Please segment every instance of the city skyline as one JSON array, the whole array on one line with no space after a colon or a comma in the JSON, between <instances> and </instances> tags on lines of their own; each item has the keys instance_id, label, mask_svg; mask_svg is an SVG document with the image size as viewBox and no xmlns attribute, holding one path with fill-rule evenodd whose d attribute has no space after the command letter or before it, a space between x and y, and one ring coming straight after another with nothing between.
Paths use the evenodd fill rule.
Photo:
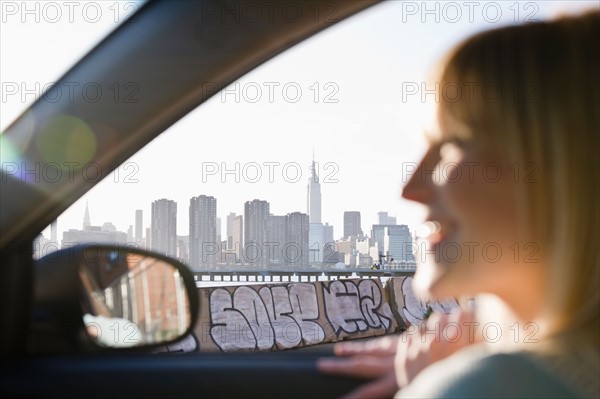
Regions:
<instances>
[{"instance_id":1,"label":"city skyline","mask_svg":"<svg viewBox=\"0 0 600 399\"><path fill-rule=\"evenodd\" d=\"M216 215L218 198L205 195L190 198L189 204L190 236L180 236L176 234L178 203L165 197L151 202L152 223L146 230L146 238L136 235L143 227L140 223L143 210L137 209L134 216L136 236L134 236L134 225L130 225L126 233L117 231L112 222L104 222L102 226L92 224L88 204L83 217L82 230L70 229L64 233L61 245L67 247L77 243L98 242L129 245L134 244L182 260L194 269L237 263L248 264L259 269L275 265L303 268L313 265L323 265L341 262L349 266L367 266L381 262L414 262L412 251L413 236L407 225L383 224L396 221L384 211L378 212L378 224L371 226L370 234L363 234L360 211L345 211L344 235L334 239L333 225L309 222L308 208L306 213L296 211L281 215L275 215L270 212L270 205L267 201L255 199L244 202L244 215L229 213L225 234L221 231L220 220ZM48 238L39 238L39 242L48 242ZM309 183L307 193L311 191Z\"/></svg>"},{"instance_id":2,"label":"city skyline","mask_svg":"<svg viewBox=\"0 0 600 399\"><path fill-rule=\"evenodd\" d=\"M377 223L376 211L388 210L413 231L425 217L421 207L400 199L400 190L404 182L403 163L416 162L427 146L420 133L427 124L421 101L401 101L402 82L427 82L429 72L442 53L472 33L501 24L514 23L513 14L505 7L502 22L491 24L480 16L466 24L447 23L425 24L413 17L405 24L396 24L402 17L401 3L389 2L366 11L360 18L344 21L278 56L245 75L223 90L230 93L237 87L250 88L272 82L279 84L275 100L271 103L266 95L257 103L232 101L233 96L212 98L163 133L77 201L59 217L58 226L44 230L45 237L61 237L68 228L80 225L87 201L93 210L91 218L100 224L110 220L123 232L132 224L131 216L140 206L139 199L171 198L182 205L203 191L221 198L221 210L242 214L239 194L251 199L257 191L272 204L272 212L282 215L289 208L299 209L306 202L305 181L310 160L307 155L314 149L321 161L320 166L331 164L337 168L337 184L322 183L323 195L337 193L322 204L322 219L335 226L337 238L343 225L341 210L360 209L364 228ZM12 18L3 27L3 37L20 37L19 42L3 40L2 53L3 80L24 85L28 92L17 92L5 105L0 120L3 130L35 99L34 88L57 80L82 55L88 52L93 41L97 42L115 27L115 22L89 24L80 19L72 23L22 23L19 18ZM253 163L296 163L302 166L302 179L297 183L282 182L280 173L275 182L223 182L213 179L202 185L202 165L216 163L230 168L237 162L246 165ZM544 18L561 11L587 6L573 2L543 2L537 16ZM303 96L296 104L282 100L280 88L289 83L298 84L303 90ZM336 86L335 103L325 103L325 84L332 82ZM183 215L177 224L178 236L189 235L187 216ZM70 46L51 48L52 56L48 57L46 42L60 42L68 39ZM16 64L7 62L21 54L24 47L30 48L25 61ZM144 231L151 223L150 210L144 205L142 223ZM406 28L421 38L415 43L413 35L404 35ZM414 62L404 63L407 52L411 54ZM219 211L217 215L225 222L228 213ZM314 101L315 92L311 87L320 89L318 101ZM307 60L323 60L317 64Z\"/></svg>"},{"instance_id":3,"label":"city skyline","mask_svg":"<svg viewBox=\"0 0 600 399\"><path fill-rule=\"evenodd\" d=\"M345 238L344 229L346 225L345 214L352 211L337 212L333 214L329 213L329 217L322 217L322 181L327 186L327 179L321 179L319 171L323 172L323 163L318 161L313 157L308 169L309 173L307 180L302 179L296 182L305 186L305 209L292 205L284 206L280 203L272 201L261 195L264 200L270 203L272 210L278 214L285 214L293 212L304 212L308 214L313 226L313 237L324 237L312 240L324 243L325 236L333 236L336 240ZM136 214L134 219L127 218L128 222L116 221L119 231L127 231L130 226L135 232L135 237L140 229L144 232L146 228L151 227L152 217L151 209L134 205L131 211ZM361 210L357 221L363 220L366 227L376 224L382 224L381 220L396 220L396 217L388 216L389 211L378 210L369 214ZM226 221L225 227L229 226L229 217L234 214L238 215L244 213L244 200L239 200L235 208L222 210L218 206L216 212L218 223L222 220ZM180 212L177 217L176 230L178 236L190 236L188 212ZM185 203L191 198L208 194L216 198L216 194L207 192L203 194L194 195L183 200L166 195L156 198L167 198L180 204ZM65 225L60 222L61 217L59 217L57 230L63 233L74 227ZM332 204L331 198L338 199L336 191L327 190L327 204ZM402 221L414 232L419 224ZM85 211L89 220L89 207L90 201L85 199ZM226 230L220 229L216 234L228 239ZM49 234L49 227L42 232L46 238ZM292 197L299 193L291 192ZM412 216L418 216L419 212ZM338 222L334 222L337 218Z\"/></svg>"},{"instance_id":4,"label":"city skyline","mask_svg":"<svg viewBox=\"0 0 600 399\"><path fill-rule=\"evenodd\" d=\"M380 217L375 219L379 220L369 226L378 225L406 225L413 234L415 230L405 223L396 223L397 218L393 216L387 216L389 220L393 220L393 222L382 222ZM138 225L137 221L140 220L137 216L139 214L145 214L144 209L135 209L131 224L124 224L124 226L131 227L136 230ZM221 236L223 237L223 241L227 241L228 231L227 224L224 225L226 226L221 228ZM142 232L143 239L146 239L146 230L150 227L150 222L146 227L146 223L139 223L140 228L142 228L143 234ZM106 220L99 224L94 224L90 222L90 226L100 226L103 224L114 224L114 221ZM243 214L236 214L235 212L231 212L226 215L226 218L232 215L235 218L243 217ZM57 226L53 228L57 230L60 224L60 217L55 220L51 226ZM345 238L341 235L335 233L332 235L334 240L341 240ZM73 229L77 229L76 226L70 226L63 229L63 233ZM360 213L362 219L363 212L359 211L341 211L342 215L347 212L356 212ZM323 227L335 228L335 226L329 223ZM298 213L296 212L305 213L297 210L288 212L286 213ZM342 225L337 228L343 231L343 222ZM381 213L388 215L386 211L376 212ZM366 231L363 229L363 234L370 237L370 235L364 233ZM361 223L361 227L367 225L366 223ZM116 229L119 231L123 231L128 229ZM151 210L152 201L149 206ZM52 238L52 236L48 236L47 238ZM91 213L93 215L93 207ZM137 239L137 235L133 235ZM93 219L90 215L90 220ZM181 236L181 233L176 235ZM49 233L52 230L48 230Z\"/></svg>"},{"instance_id":5,"label":"city skyline","mask_svg":"<svg viewBox=\"0 0 600 399\"><path fill-rule=\"evenodd\" d=\"M59 237L67 230L81 224L81 216L85 211L86 203L92 210L92 222L98 225L108 220L115 224L119 230L126 231L131 224L135 230L138 225L132 214L141 209L143 213L139 221L142 225L144 233L151 222L151 211L149 205L140 206L139 201L132 201L129 195L112 196L111 198L121 197L128 198L127 204L123 203L108 205L114 212L115 217L111 217L107 212L106 201L94 201L89 193L76 202L58 218L57 232ZM295 211L307 212L307 183L310 179L306 174L312 172L310 164L304 170L304 179L294 183L288 183L279 191L288 195L278 200L273 200L272 190L267 192L259 198L270 201L273 213L284 214ZM174 195L158 190L154 198L169 198L180 204L188 203L189 198L203 194L217 196L221 199L222 206L217 209L217 216L225 223L229 213L242 214L244 200L234 200L232 191L212 186L189 195ZM340 196L338 192L341 183L331 184L320 179L321 193L328 198L321 203L321 219L323 223L335 226L334 236L338 238L342 236L343 222L343 212L335 205L339 200ZM383 209L398 216L402 214L393 210L399 207L386 207L373 208L380 201L364 201L364 207L352 200L353 205L349 210L360 209L362 221L365 227L378 223L379 218L378 213ZM418 204L409 204L412 211L408 213L406 217L400 216L399 221L408 225L412 232L418 227L423 214ZM177 235L189 235L189 224L187 212L178 216ZM407 201L400 199L399 184L395 202L407 203ZM136 183L126 187L135 196ZM316 162L317 168L323 172L323 166L326 162ZM50 225L43 232L46 238L50 236ZM249 197L255 195L245 190L241 190ZM226 230L222 228L222 236L226 236ZM106 180L110 180L110 175ZM125 211L126 215L122 216Z\"/></svg>"}]
</instances>

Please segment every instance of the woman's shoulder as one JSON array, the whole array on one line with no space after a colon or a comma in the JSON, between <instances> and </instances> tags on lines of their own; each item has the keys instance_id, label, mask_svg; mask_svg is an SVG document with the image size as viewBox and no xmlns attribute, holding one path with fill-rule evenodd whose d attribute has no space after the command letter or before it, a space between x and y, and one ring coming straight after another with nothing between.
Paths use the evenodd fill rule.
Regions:
<instances>
[{"instance_id":1,"label":"woman's shoulder","mask_svg":"<svg viewBox=\"0 0 600 399\"><path fill-rule=\"evenodd\" d=\"M538 357L528 352L520 352L489 354L482 346L475 346L458 352L454 355L429 367L419 374L411 384L399 392L398 397L403 398L425 397L430 398L571 398L582 398L582 393L567 382L560 374L549 368L545 367Z\"/></svg>"}]
</instances>

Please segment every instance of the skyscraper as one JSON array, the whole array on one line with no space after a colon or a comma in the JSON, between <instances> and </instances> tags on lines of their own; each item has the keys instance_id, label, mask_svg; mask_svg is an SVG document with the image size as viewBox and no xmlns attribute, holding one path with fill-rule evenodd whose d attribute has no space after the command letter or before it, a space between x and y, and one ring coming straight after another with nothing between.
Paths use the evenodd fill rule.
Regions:
<instances>
[{"instance_id":1,"label":"skyscraper","mask_svg":"<svg viewBox=\"0 0 600 399\"><path fill-rule=\"evenodd\" d=\"M325 223L323 227L324 235L324 240L325 244L330 243L334 243L334 235L333 226L328 223Z\"/></svg>"},{"instance_id":2,"label":"skyscraper","mask_svg":"<svg viewBox=\"0 0 600 399\"><path fill-rule=\"evenodd\" d=\"M216 219L216 242L219 243L219 247L221 245L222 237L222 230L221 219L222 218L218 217Z\"/></svg>"},{"instance_id":3,"label":"skyscraper","mask_svg":"<svg viewBox=\"0 0 600 399\"><path fill-rule=\"evenodd\" d=\"M269 203L266 201L256 199L245 203L244 214L244 249L243 253L245 262L249 263L255 267L266 267L268 263L268 249L266 245L268 239L268 235Z\"/></svg>"},{"instance_id":4,"label":"skyscraper","mask_svg":"<svg viewBox=\"0 0 600 399\"><path fill-rule=\"evenodd\" d=\"M244 235L244 228L243 230L244 222L244 215L238 215L233 218L231 231L232 239L231 249L235 250L236 256L236 261L243 261Z\"/></svg>"},{"instance_id":5,"label":"skyscraper","mask_svg":"<svg viewBox=\"0 0 600 399\"><path fill-rule=\"evenodd\" d=\"M394 226L385 227L384 232L384 251L388 262L414 262L415 260L412 250L412 237L408 228L406 225L400 225Z\"/></svg>"},{"instance_id":6,"label":"skyscraper","mask_svg":"<svg viewBox=\"0 0 600 399\"><path fill-rule=\"evenodd\" d=\"M400 228L396 225L376 224L377 225L372 225L371 234L372 245L377 246L378 250L378 255L385 255L384 250L384 243L385 229L389 227L391 231L392 230ZM376 261L377 259L373 259Z\"/></svg>"},{"instance_id":7,"label":"skyscraper","mask_svg":"<svg viewBox=\"0 0 600 399\"><path fill-rule=\"evenodd\" d=\"M236 215L235 213L231 212L227 217L227 227L226 225L227 231L226 230L227 237L227 249L233 249L233 222Z\"/></svg>"},{"instance_id":8,"label":"skyscraper","mask_svg":"<svg viewBox=\"0 0 600 399\"><path fill-rule=\"evenodd\" d=\"M173 257L177 257L177 204L174 200L160 199L153 202L151 206L151 249L157 252L168 255Z\"/></svg>"},{"instance_id":9,"label":"skyscraper","mask_svg":"<svg viewBox=\"0 0 600 399\"><path fill-rule=\"evenodd\" d=\"M135 238L136 242L140 243L142 241L143 235L143 210L139 209L137 209L135 215Z\"/></svg>"},{"instance_id":10,"label":"skyscraper","mask_svg":"<svg viewBox=\"0 0 600 399\"><path fill-rule=\"evenodd\" d=\"M178 258L183 262L189 265L189 236L177 236Z\"/></svg>"},{"instance_id":11,"label":"skyscraper","mask_svg":"<svg viewBox=\"0 0 600 399\"><path fill-rule=\"evenodd\" d=\"M189 208L189 262L192 267L202 267L213 266L216 264L215 257L219 250L220 243L218 241L216 209L217 207L216 198L211 196L202 195L191 198Z\"/></svg>"},{"instance_id":12,"label":"skyscraper","mask_svg":"<svg viewBox=\"0 0 600 399\"><path fill-rule=\"evenodd\" d=\"M334 239L334 235L333 226L325 223L323 227L323 239L324 243L323 252L323 263L336 263L340 260L337 254L337 247Z\"/></svg>"},{"instance_id":13,"label":"skyscraper","mask_svg":"<svg viewBox=\"0 0 600 399\"><path fill-rule=\"evenodd\" d=\"M309 217L310 223L321 223L321 190L320 186L319 179L316 168L316 164L313 156L312 166L310 167L311 175L307 187L307 210Z\"/></svg>"},{"instance_id":14,"label":"skyscraper","mask_svg":"<svg viewBox=\"0 0 600 399\"><path fill-rule=\"evenodd\" d=\"M312 264L319 264L323 263L324 255L324 227L322 223L309 223L309 262Z\"/></svg>"},{"instance_id":15,"label":"skyscraper","mask_svg":"<svg viewBox=\"0 0 600 399\"><path fill-rule=\"evenodd\" d=\"M87 200L86 202L86 206L83 223L83 230L84 230L88 229L91 225L89 209Z\"/></svg>"},{"instance_id":16,"label":"skyscraper","mask_svg":"<svg viewBox=\"0 0 600 399\"><path fill-rule=\"evenodd\" d=\"M58 243L57 230L57 219L55 219L51 224L51 232L50 241L54 243Z\"/></svg>"},{"instance_id":17,"label":"skyscraper","mask_svg":"<svg viewBox=\"0 0 600 399\"><path fill-rule=\"evenodd\" d=\"M381 225L396 225L396 218L388 215L388 212L378 212L378 224Z\"/></svg>"},{"instance_id":18,"label":"skyscraper","mask_svg":"<svg viewBox=\"0 0 600 399\"><path fill-rule=\"evenodd\" d=\"M282 255L282 251L287 241L287 216L269 215L269 221L267 239L267 246L265 249L265 253L269 258L269 263L276 265L283 265L285 262Z\"/></svg>"},{"instance_id":19,"label":"skyscraper","mask_svg":"<svg viewBox=\"0 0 600 399\"><path fill-rule=\"evenodd\" d=\"M307 212L309 216L309 262L315 264L319 264L323 262L324 230L321 221L321 191L318 173L317 172L317 165L315 162L313 153L313 159L311 167L310 166L311 174L307 187Z\"/></svg>"},{"instance_id":20,"label":"skyscraper","mask_svg":"<svg viewBox=\"0 0 600 399\"><path fill-rule=\"evenodd\" d=\"M285 263L288 266L298 268L305 268L309 266L309 228L310 230L309 216L306 214L298 212L294 212L287 215L286 242L280 250Z\"/></svg>"},{"instance_id":21,"label":"skyscraper","mask_svg":"<svg viewBox=\"0 0 600 399\"><path fill-rule=\"evenodd\" d=\"M145 243L145 248L150 249L152 248L152 229L151 227L147 227L145 231L146 236Z\"/></svg>"},{"instance_id":22,"label":"skyscraper","mask_svg":"<svg viewBox=\"0 0 600 399\"><path fill-rule=\"evenodd\" d=\"M356 211L345 211L344 214L344 239L350 237L363 237L363 232L361 226L361 217L360 212Z\"/></svg>"}]
</instances>

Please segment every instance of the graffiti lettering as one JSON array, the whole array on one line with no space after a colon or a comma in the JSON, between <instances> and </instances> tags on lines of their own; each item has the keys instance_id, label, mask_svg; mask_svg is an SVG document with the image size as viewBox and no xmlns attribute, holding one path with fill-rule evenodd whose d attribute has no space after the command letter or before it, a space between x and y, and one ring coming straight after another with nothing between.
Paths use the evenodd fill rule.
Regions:
<instances>
[{"instance_id":1,"label":"graffiti lettering","mask_svg":"<svg viewBox=\"0 0 600 399\"><path fill-rule=\"evenodd\" d=\"M396 332L400 318L393 315L388 291L384 289L379 279L349 279L326 282L291 282L286 284L233 286L200 289L201 305L199 321L195 329L202 351L263 351L287 349L347 339L362 338Z\"/></svg>"},{"instance_id":2,"label":"graffiti lettering","mask_svg":"<svg viewBox=\"0 0 600 399\"><path fill-rule=\"evenodd\" d=\"M325 338L325 332L316 321L319 317L319 308L314 285L309 283L296 283L286 285L254 287L246 286L236 287L232 294L225 288L214 289L210 295L210 309L211 323L210 334L213 340L222 351L265 350L278 349L284 349L321 343Z\"/></svg>"},{"instance_id":3,"label":"graffiti lettering","mask_svg":"<svg viewBox=\"0 0 600 399\"><path fill-rule=\"evenodd\" d=\"M366 331L370 328L382 328L387 331L391 327L393 316L388 303L383 303L381 289L374 280L342 281L338 280L330 283L328 287L323 283L323 293L327 317L337 336L342 332L350 333Z\"/></svg>"}]
</instances>

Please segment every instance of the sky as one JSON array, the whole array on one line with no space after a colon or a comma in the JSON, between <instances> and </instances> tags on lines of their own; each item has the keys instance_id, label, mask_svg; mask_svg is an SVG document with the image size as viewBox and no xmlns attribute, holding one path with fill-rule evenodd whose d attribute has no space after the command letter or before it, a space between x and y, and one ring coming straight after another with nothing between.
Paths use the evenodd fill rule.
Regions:
<instances>
[{"instance_id":1,"label":"sky","mask_svg":"<svg viewBox=\"0 0 600 399\"><path fill-rule=\"evenodd\" d=\"M178 235L188 234L188 210L190 197L204 194L215 196L224 236L226 215L231 212L242 213L244 201L255 199L269 200L272 213L277 215L297 211L306 212L306 194L313 152L321 179L323 221L333 225L336 239L343 233L343 211L361 211L363 230L368 233L379 211L386 211L414 230L425 216L422 208L400 198L401 189L408 176L407 172L427 148L422 133L431 123L435 102L432 95L421 96L438 61L448 50L473 33L500 26L548 18L564 12L573 12L598 6L598 1L474 2L414 2L387 1L336 25L283 53L246 75L172 126L122 165L118 170L91 190L59 217L59 239L64 229L81 228L86 203L89 204L92 225L113 222L121 232L134 225L135 209L144 209L144 228L150 226L150 203L156 199L167 198L178 202ZM0 79L2 83L0 126L3 130L36 99L35 92L54 81L139 6L139 2L123 1L45 2L21 2L1 0Z\"/></svg>"}]
</instances>

